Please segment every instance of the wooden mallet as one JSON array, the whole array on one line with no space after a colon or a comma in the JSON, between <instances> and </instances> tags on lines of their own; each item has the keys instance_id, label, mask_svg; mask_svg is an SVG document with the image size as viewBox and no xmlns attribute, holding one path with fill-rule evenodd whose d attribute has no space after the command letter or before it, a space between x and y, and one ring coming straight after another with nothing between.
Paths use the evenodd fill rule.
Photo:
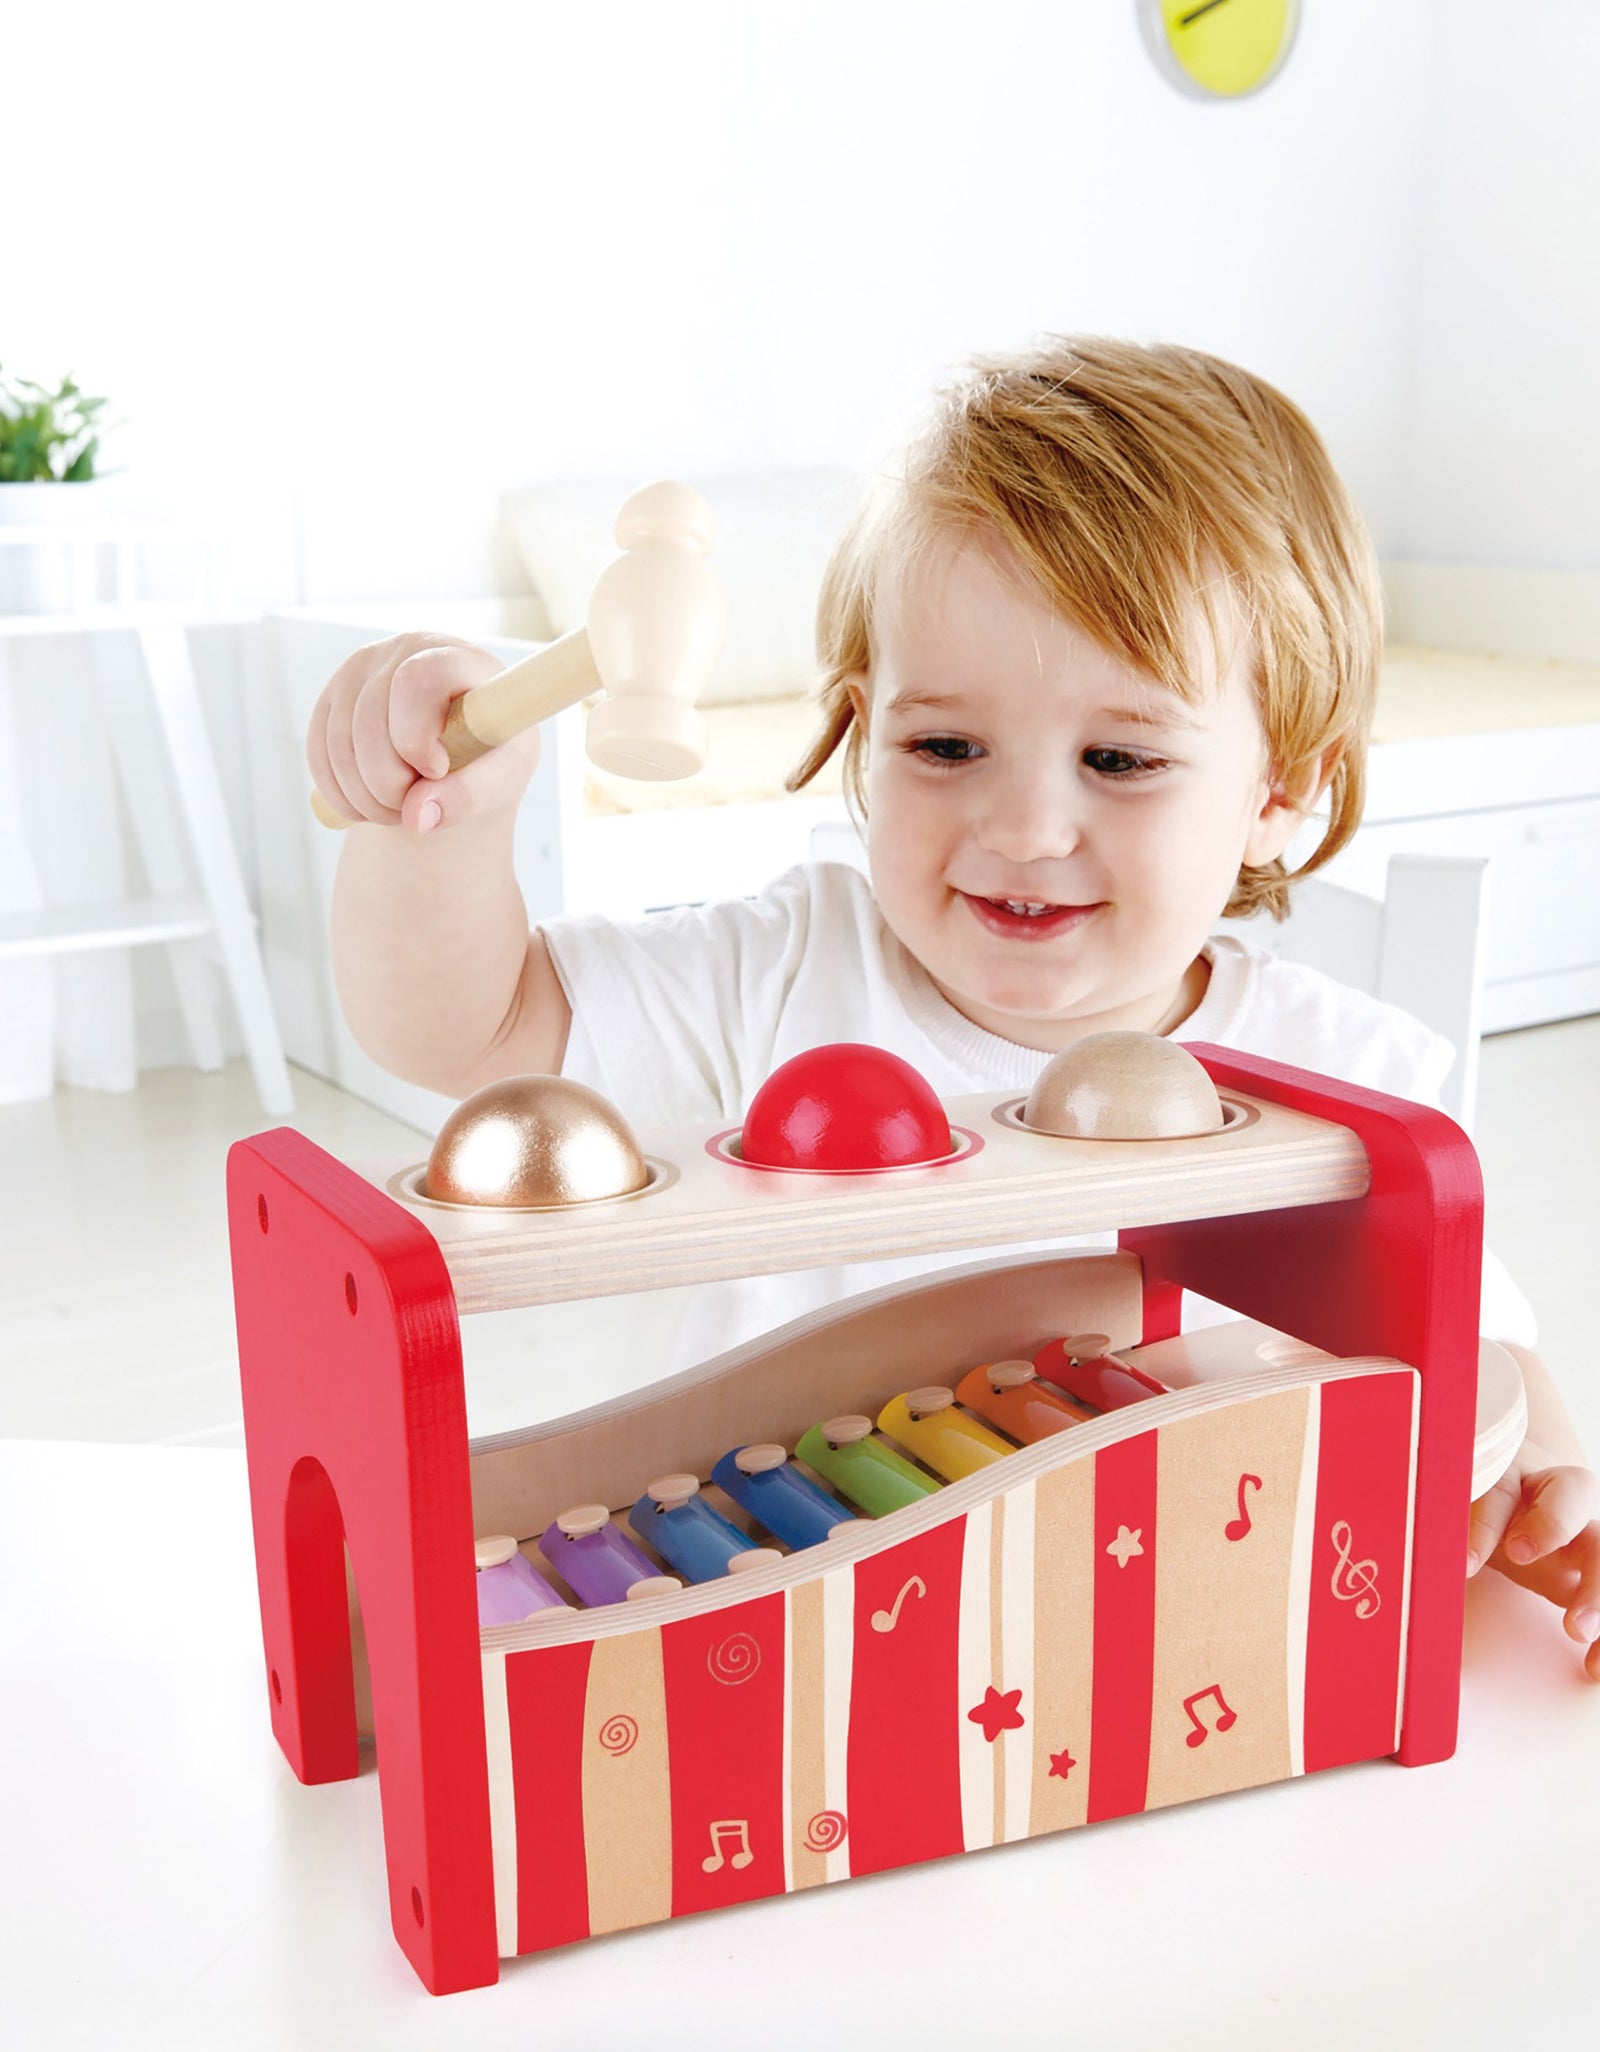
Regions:
<instances>
[{"instance_id":1,"label":"wooden mallet","mask_svg":"<svg viewBox=\"0 0 1600 2052\"><path fill-rule=\"evenodd\" d=\"M631 494L619 512L614 533L623 552L605 568L591 592L586 623L453 700L441 735L452 771L582 699L604 692L587 721L586 742L589 758L603 770L638 780L670 780L689 776L704 765L708 726L696 703L718 655L725 626L724 598L706 560L713 536L709 510L699 496L683 484L662 480ZM311 809L332 829L359 823L343 818L315 791Z\"/></svg>"}]
</instances>

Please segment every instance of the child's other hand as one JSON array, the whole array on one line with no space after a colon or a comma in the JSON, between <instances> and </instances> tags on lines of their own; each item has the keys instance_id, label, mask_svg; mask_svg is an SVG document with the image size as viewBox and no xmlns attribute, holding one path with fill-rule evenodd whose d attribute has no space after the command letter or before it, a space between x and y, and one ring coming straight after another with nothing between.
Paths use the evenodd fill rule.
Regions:
<instances>
[{"instance_id":1,"label":"child's other hand","mask_svg":"<svg viewBox=\"0 0 1600 2052\"><path fill-rule=\"evenodd\" d=\"M1468 1576L1487 1563L1563 1609L1567 1634L1587 1647L1582 1670L1591 1681L1600 1682L1600 1519L1600 1478L1581 1465L1552 1465L1532 1441L1525 1441L1509 1471L1473 1508L1469 1534Z\"/></svg>"},{"instance_id":2,"label":"child's other hand","mask_svg":"<svg viewBox=\"0 0 1600 2052\"><path fill-rule=\"evenodd\" d=\"M346 819L401 825L420 833L458 824L519 803L539 758L538 730L531 729L452 773L441 737L452 699L498 674L504 665L485 650L449 637L413 633L365 646L340 665L317 700L308 729L306 755L313 779L325 800Z\"/></svg>"}]
</instances>

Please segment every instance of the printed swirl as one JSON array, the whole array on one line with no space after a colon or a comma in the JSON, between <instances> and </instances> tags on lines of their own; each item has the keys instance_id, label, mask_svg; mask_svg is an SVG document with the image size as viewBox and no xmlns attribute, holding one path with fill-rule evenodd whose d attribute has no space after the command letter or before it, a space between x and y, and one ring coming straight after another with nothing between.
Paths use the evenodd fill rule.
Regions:
<instances>
[{"instance_id":1,"label":"printed swirl","mask_svg":"<svg viewBox=\"0 0 1600 2052\"><path fill-rule=\"evenodd\" d=\"M825 1810L814 1815L805 1826L804 1844L807 1850L817 1853L831 1852L844 1842L847 1832L847 1820L843 1813L832 1810Z\"/></svg>"},{"instance_id":2,"label":"printed swirl","mask_svg":"<svg viewBox=\"0 0 1600 2052\"><path fill-rule=\"evenodd\" d=\"M708 1652L708 1668L713 1677L724 1684L736 1685L750 1679L759 1668L761 1659L760 1646L749 1633L738 1632L733 1634Z\"/></svg>"},{"instance_id":3,"label":"printed swirl","mask_svg":"<svg viewBox=\"0 0 1600 2052\"><path fill-rule=\"evenodd\" d=\"M599 1742L603 1749L615 1756L621 1756L631 1751L639 1736L639 1729L635 1720L624 1714L615 1714L606 1720L599 1730Z\"/></svg>"}]
</instances>

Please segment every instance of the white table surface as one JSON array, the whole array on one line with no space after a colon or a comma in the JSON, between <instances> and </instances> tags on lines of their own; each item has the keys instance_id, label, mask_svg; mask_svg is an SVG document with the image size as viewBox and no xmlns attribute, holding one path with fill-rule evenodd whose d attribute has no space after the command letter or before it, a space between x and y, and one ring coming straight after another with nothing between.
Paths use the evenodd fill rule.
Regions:
<instances>
[{"instance_id":1,"label":"white table surface","mask_svg":"<svg viewBox=\"0 0 1600 2052\"><path fill-rule=\"evenodd\" d=\"M1583 1683L1553 1611L1489 1574L1470 1587L1461 1746L1452 1762L1412 1771L1382 1761L578 1945L503 1966L498 1986L437 2000L424 1992L389 1934L376 1776L310 1789L296 1783L268 1730L242 1454L156 1448L0 1441L0 2044L26 2052L56 2048L291 2048L531 2047L1034 2046L1225 2048L1489 2048L1590 2040L1600 1999L1600 1691Z\"/></svg>"}]
</instances>

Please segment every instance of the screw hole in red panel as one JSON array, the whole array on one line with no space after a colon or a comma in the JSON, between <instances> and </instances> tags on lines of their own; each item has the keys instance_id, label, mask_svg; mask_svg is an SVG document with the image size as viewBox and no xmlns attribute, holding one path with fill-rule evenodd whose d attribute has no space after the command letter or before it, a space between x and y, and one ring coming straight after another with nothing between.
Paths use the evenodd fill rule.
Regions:
<instances>
[{"instance_id":1,"label":"screw hole in red panel","mask_svg":"<svg viewBox=\"0 0 1600 2052\"><path fill-rule=\"evenodd\" d=\"M275 1669L270 1671L269 1677L272 1696L275 1704L282 1705L282 1688L278 1673Z\"/></svg>"},{"instance_id":2,"label":"screw hole in red panel","mask_svg":"<svg viewBox=\"0 0 1600 2052\"><path fill-rule=\"evenodd\" d=\"M344 1278L344 1292L348 1310L353 1317L356 1313L358 1304L357 1289L354 1276L347 1272Z\"/></svg>"},{"instance_id":3,"label":"screw hole in red panel","mask_svg":"<svg viewBox=\"0 0 1600 2052\"><path fill-rule=\"evenodd\" d=\"M263 1234L269 1232L269 1217L267 1204L264 1194L258 1194L258 1217L260 1228Z\"/></svg>"},{"instance_id":4,"label":"screw hole in red panel","mask_svg":"<svg viewBox=\"0 0 1600 2052\"><path fill-rule=\"evenodd\" d=\"M425 1922L423 1902L420 1890L414 1886L411 1899L413 1911L418 1927L422 1928Z\"/></svg>"}]
</instances>

